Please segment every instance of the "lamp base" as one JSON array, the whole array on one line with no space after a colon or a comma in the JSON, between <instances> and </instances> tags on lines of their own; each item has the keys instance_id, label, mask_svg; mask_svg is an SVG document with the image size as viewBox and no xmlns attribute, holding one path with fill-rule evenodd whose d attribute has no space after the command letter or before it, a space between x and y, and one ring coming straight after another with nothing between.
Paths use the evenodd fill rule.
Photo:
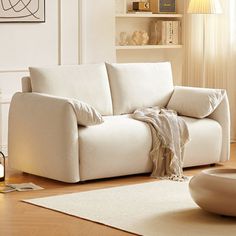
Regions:
<instances>
[{"instance_id":1,"label":"lamp base","mask_svg":"<svg viewBox=\"0 0 236 236\"><path fill-rule=\"evenodd\" d=\"M1 156L0 163L0 182L5 181L6 168L5 163L5 156L0 150L0 156L1 154L0 158Z\"/></svg>"}]
</instances>

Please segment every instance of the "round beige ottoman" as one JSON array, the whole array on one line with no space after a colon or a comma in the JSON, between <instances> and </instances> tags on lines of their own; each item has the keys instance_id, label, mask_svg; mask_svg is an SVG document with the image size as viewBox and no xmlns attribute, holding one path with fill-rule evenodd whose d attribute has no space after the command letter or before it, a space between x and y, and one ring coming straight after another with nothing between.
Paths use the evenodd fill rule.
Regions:
<instances>
[{"instance_id":1,"label":"round beige ottoman","mask_svg":"<svg viewBox=\"0 0 236 236\"><path fill-rule=\"evenodd\" d=\"M209 212L216 213L222 215L232 216L236 216L236 169L211 169L209 170L205 170L191 179L189 185L190 193L193 199L196 203L199 206L203 209Z\"/></svg>"}]
</instances>

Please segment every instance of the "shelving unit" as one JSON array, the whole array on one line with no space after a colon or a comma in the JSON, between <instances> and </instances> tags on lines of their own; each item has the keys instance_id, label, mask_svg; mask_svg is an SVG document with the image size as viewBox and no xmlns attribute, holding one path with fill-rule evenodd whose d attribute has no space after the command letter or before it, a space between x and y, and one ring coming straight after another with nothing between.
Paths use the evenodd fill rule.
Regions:
<instances>
[{"instance_id":1,"label":"shelving unit","mask_svg":"<svg viewBox=\"0 0 236 236\"><path fill-rule=\"evenodd\" d=\"M120 0L120 4L124 4L120 8L123 13L119 12L116 13L116 50L123 50L136 49L134 50L143 49L165 49L163 48L169 49L173 48L174 49L178 48L182 48L182 44L176 45L150 45L136 46L130 45L120 46L119 43L119 36L121 32L128 32L129 36L130 35L136 30L140 30L139 29L143 30L147 32L149 31L149 26L151 21L156 19L159 20L177 20L182 21L183 15L184 14L179 14L175 13L171 14L162 14L140 13L126 13L127 11L127 5L132 1L128 0Z\"/></svg>"},{"instance_id":2,"label":"shelving unit","mask_svg":"<svg viewBox=\"0 0 236 236\"><path fill-rule=\"evenodd\" d=\"M184 44L185 39L183 38L184 22L185 15L184 11L185 7L185 1L180 0L176 0L176 13L167 14L135 13L128 13L128 10L132 4L133 0L116 0L116 4L115 19L115 43L116 61L121 63L144 62L170 61L172 65L173 73L175 84L181 84L183 69L182 71L183 66ZM149 45L151 44L143 45L132 45L131 37L135 31L143 31L147 32L150 37L150 23L153 21L159 21L180 21L180 25L179 44L161 44ZM127 45L120 45L121 40L121 32L125 32L125 37L127 37Z\"/></svg>"},{"instance_id":3,"label":"shelving unit","mask_svg":"<svg viewBox=\"0 0 236 236\"><path fill-rule=\"evenodd\" d=\"M143 13L139 14L135 13L127 13L123 14L116 14L116 18L117 20L122 19L129 18L133 19L138 18L143 18L150 19L148 18L162 19L166 19L164 20L171 19L180 19L184 16L181 14L151 14ZM153 45L133 46L129 45L125 46L121 46L117 45L116 48L116 50L130 50L136 49L134 50L141 49L173 49L182 48L182 45Z\"/></svg>"},{"instance_id":4,"label":"shelving unit","mask_svg":"<svg viewBox=\"0 0 236 236\"><path fill-rule=\"evenodd\" d=\"M184 16L181 14L149 14L143 13L139 14L127 13L125 14L116 14L116 18L181 18Z\"/></svg>"},{"instance_id":5,"label":"shelving unit","mask_svg":"<svg viewBox=\"0 0 236 236\"><path fill-rule=\"evenodd\" d=\"M136 49L134 50L139 49L177 49L182 48L182 45L145 45L141 46L137 45L137 46L128 45L126 46L116 46L116 50L132 50Z\"/></svg>"}]
</instances>

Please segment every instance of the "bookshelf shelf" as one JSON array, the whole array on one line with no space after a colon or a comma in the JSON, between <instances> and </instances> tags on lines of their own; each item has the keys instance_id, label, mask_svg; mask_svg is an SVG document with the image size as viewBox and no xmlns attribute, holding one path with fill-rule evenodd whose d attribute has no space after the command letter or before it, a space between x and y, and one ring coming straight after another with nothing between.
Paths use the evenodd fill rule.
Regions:
<instances>
[{"instance_id":1,"label":"bookshelf shelf","mask_svg":"<svg viewBox=\"0 0 236 236\"><path fill-rule=\"evenodd\" d=\"M134 13L129 13L125 14L116 14L116 18L181 18L184 16L181 14L155 14L139 13L140 14Z\"/></svg>"},{"instance_id":2,"label":"bookshelf shelf","mask_svg":"<svg viewBox=\"0 0 236 236\"><path fill-rule=\"evenodd\" d=\"M150 45L136 46L132 46L128 45L130 46L116 46L116 50L135 50L139 49L137 50L142 49L178 49L182 48L182 45Z\"/></svg>"},{"instance_id":3,"label":"bookshelf shelf","mask_svg":"<svg viewBox=\"0 0 236 236\"><path fill-rule=\"evenodd\" d=\"M137 62L144 62L163 61L167 60L177 65L175 68L175 81L181 81L182 77L182 56L184 49L184 32L183 34L185 15L185 1L179 0L175 0L176 4L176 12L162 13L157 13L158 9L151 8L151 11L156 13L144 12L131 12L132 8L132 3L135 0L116 0L116 5L114 17L115 19L115 32L114 39L116 60L118 63ZM150 0L148 1L158 5L159 0ZM147 33L150 38L146 41L145 33ZM142 39L142 33L144 33L143 40ZM146 45L139 45L144 44Z\"/></svg>"}]
</instances>

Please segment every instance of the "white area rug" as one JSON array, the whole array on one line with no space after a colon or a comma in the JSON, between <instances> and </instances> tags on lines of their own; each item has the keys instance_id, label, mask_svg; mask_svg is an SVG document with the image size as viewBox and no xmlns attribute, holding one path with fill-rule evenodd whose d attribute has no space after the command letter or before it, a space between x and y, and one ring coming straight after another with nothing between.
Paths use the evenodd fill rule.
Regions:
<instances>
[{"instance_id":1,"label":"white area rug","mask_svg":"<svg viewBox=\"0 0 236 236\"><path fill-rule=\"evenodd\" d=\"M188 190L188 182L176 182L165 180L154 182L134 185L97 190L49 197L27 200L25 202L33 204L82 218L97 222L120 229L141 235L170 236L224 236L222 235L232 236L236 236L236 218L223 217L205 212L198 207L192 200Z\"/></svg>"}]
</instances>

